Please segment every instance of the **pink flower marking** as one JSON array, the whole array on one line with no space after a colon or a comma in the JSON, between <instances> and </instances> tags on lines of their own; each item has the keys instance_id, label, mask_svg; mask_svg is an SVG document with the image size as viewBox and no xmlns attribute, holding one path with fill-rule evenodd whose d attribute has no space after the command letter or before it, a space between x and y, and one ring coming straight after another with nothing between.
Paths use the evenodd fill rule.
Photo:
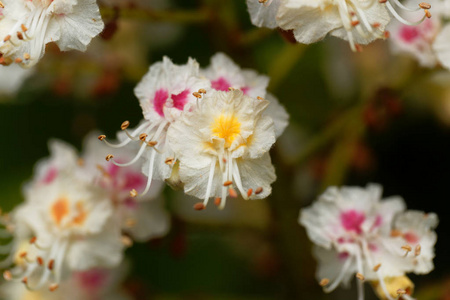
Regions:
<instances>
[{"instance_id":1,"label":"pink flower marking","mask_svg":"<svg viewBox=\"0 0 450 300\"><path fill-rule=\"evenodd\" d=\"M87 291L94 292L100 290L106 282L107 281L108 273L107 271L99 269L93 269L88 271L75 273L75 276L80 285L83 289Z\"/></svg>"},{"instance_id":2,"label":"pink flower marking","mask_svg":"<svg viewBox=\"0 0 450 300\"><path fill-rule=\"evenodd\" d=\"M159 89L161 90L156 91L153 101L154 110L162 117L164 117L164 109L163 109L166 102L169 97L168 91L163 89Z\"/></svg>"},{"instance_id":3,"label":"pink flower marking","mask_svg":"<svg viewBox=\"0 0 450 300\"><path fill-rule=\"evenodd\" d=\"M188 96L190 93L190 91L188 90L184 90L184 91L177 95L172 95L171 97L173 101L173 106L178 109L181 110L183 110L185 105L188 101Z\"/></svg>"},{"instance_id":4,"label":"pink flower marking","mask_svg":"<svg viewBox=\"0 0 450 300\"><path fill-rule=\"evenodd\" d=\"M340 217L342 226L344 227L346 231L353 231L359 234L363 233L362 232L361 226L365 219L365 217L364 213L359 212L355 210L349 210L347 211L342 213Z\"/></svg>"},{"instance_id":5,"label":"pink flower marking","mask_svg":"<svg viewBox=\"0 0 450 300\"><path fill-rule=\"evenodd\" d=\"M230 83L224 78L223 77L219 77L217 80L211 81L212 88L219 91L228 91L229 86L230 88Z\"/></svg>"},{"instance_id":6,"label":"pink flower marking","mask_svg":"<svg viewBox=\"0 0 450 300\"><path fill-rule=\"evenodd\" d=\"M52 182L56 177L58 174L58 170L56 168L52 167L47 171L47 172L42 181L43 181L44 184L48 184Z\"/></svg>"},{"instance_id":7,"label":"pink flower marking","mask_svg":"<svg viewBox=\"0 0 450 300\"><path fill-rule=\"evenodd\" d=\"M417 28L414 26L409 26L405 25L400 28L399 34L401 39L406 43L413 43L420 35L418 28Z\"/></svg>"},{"instance_id":8,"label":"pink flower marking","mask_svg":"<svg viewBox=\"0 0 450 300\"><path fill-rule=\"evenodd\" d=\"M413 232L406 232L403 236L404 239L410 244L417 244L419 241L419 237Z\"/></svg>"}]
</instances>

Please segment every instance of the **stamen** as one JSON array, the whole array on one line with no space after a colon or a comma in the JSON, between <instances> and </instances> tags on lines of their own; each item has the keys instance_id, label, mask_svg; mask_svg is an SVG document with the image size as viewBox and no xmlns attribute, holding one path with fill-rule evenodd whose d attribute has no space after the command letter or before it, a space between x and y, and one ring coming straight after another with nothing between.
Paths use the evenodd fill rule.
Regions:
<instances>
[{"instance_id":1,"label":"stamen","mask_svg":"<svg viewBox=\"0 0 450 300\"><path fill-rule=\"evenodd\" d=\"M327 287L324 288L324 290L327 294L328 293L332 291L337 288L342 281L352 263L353 259L352 258L354 257L349 257L345 262L340 272L332 284Z\"/></svg>"},{"instance_id":2,"label":"stamen","mask_svg":"<svg viewBox=\"0 0 450 300\"><path fill-rule=\"evenodd\" d=\"M121 130L125 130L130 126L130 122L128 121L124 121L121 125Z\"/></svg>"},{"instance_id":3,"label":"stamen","mask_svg":"<svg viewBox=\"0 0 450 300\"><path fill-rule=\"evenodd\" d=\"M209 175L208 180L207 187L203 204L206 208L207 203L208 203L212 187L216 163L216 161L212 161L214 162L211 162Z\"/></svg>"},{"instance_id":4,"label":"stamen","mask_svg":"<svg viewBox=\"0 0 450 300\"><path fill-rule=\"evenodd\" d=\"M137 189L132 189L129 194L130 196L130 197L134 198L137 197L138 193L136 190Z\"/></svg>"},{"instance_id":5,"label":"stamen","mask_svg":"<svg viewBox=\"0 0 450 300\"><path fill-rule=\"evenodd\" d=\"M225 182L224 181L223 186L228 186L232 185L233 182L229 180Z\"/></svg>"},{"instance_id":6,"label":"stamen","mask_svg":"<svg viewBox=\"0 0 450 300\"><path fill-rule=\"evenodd\" d=\"M319 283L320 286L323 287L324 287L329 284L330 280L327 278L323 278Z\"/></svg>"},{"instance_id":7,"label":"stamen","mask_svg":"<svg viewBox=\"0 0 450 300\"><path fill-rule=\"evenodd\" d=\"M145 142L148 135L145 133L143 133L139 135L139 139L143 142Z\"/></svg>"},{"instance_id":8,"label":"stamen","mask_svg":"<svg viewBox=\"0 0 450 300\"><path fill-rule=\"evenodd\" d=\"M386 2L386 5L388 9L394 16L397 20L406 25L413 26L417 25L423 22L427 16L427 14L425 10L425 14L422 19L416 22L411 22L406 20L399 15L395 10L390 3L391 2ZM431 17L431 14L430 15Z\"/></svg>"},{"instance_id":9,"label":"stamen","mask_svg":"<svg viewBox=\"0 0 450 300\"><path fill-rule=\"evenodd\" d=\"M419 7L422 9L430 9L431 7L432 6L428 3L424 2L420 3L419 2Z\"/></svg>"},{"instance_id":10,"label":"stamen","mask_svg":"<svg viewBox=\"0 0 450 300\"><path fill-rule=\"evenodd\" d=\"M362 281L366 280L365 279L364 275L358 272L357 274L356 272L356 278L357 278Z\"/></svg>"},{"instance_id":11,"label":"stamen","mask_svg":"<svg viewBox=\"0 0 450 300\"><path fill-rule=\"evenodd\" d=\"M405 245L401 247L401 249L406 251L405 256L407 256L409 252L413 251L412 250L412 247L408 245Z\"/></svg>"},{"instance_id":12,"label":"stamen","mask_svg":"<svg viewBox=\"0 0 450 300\"><path fill-rule=\"evenodd\" d=\"M206 208L204 204L201 202L197 203L193 206L194 209L198 211L203 210Z\"/></svg>"},{"instance_id":13,"label":"stamen","mask_svg":"<svg viewBox=\"0 0 450 300\"><path fill-rule=\"evenodd\" d=\"M414 251L415 256L419 256L421 252L421 245L417 245L415 248L415 253Z\"/></svg>"},{"instance_id":14,"label":"stamen","mask_svg":"<svg viewBox=\"0 0 450 300\"><path fill-rule=\"evenodd\" d=\"M105 161L109 161L114 158L114 155L110 154L108 154L105 159L107 160Z\"/></svg>"},{"instance_id":15,"label":"stamen","mask_svg":"<svg viewBox=\"0 0 450 300\"><path fill-rule=\"evenodd\" d=\"M114 161L111 161L117 166L122 167L126 167L132 165L138 161L141 157L145 150L147 145L145 142L144 144L142 144L138 152L134 158L130 161L127 163L118 163ZM114 156L110 157L113 158ZM108 158L108 156L106 157ZM108 161L108 159L106 160Z\"/></svg>"},{"instance_id":16,"label":"stamen","mask_svg":"<svg viewBox=\"0 0 450 300\"><path fill-rule=\"evenodd\" d=\"M378 264L375 266L374 265L373 271L376 272L379 270L382 264L380 263Z\"/></svg>"},{"instance_id":17,"label":"stamen","mask_svg":"<svg viewBox=\"0 0 450 300\"><path fill-rule=\"evenodd\" d=\"M250 197L252 195L253 191L253 189L251 188L249 189L248 189L247 193L247 197Z\"/></svg>"}]
</instances>

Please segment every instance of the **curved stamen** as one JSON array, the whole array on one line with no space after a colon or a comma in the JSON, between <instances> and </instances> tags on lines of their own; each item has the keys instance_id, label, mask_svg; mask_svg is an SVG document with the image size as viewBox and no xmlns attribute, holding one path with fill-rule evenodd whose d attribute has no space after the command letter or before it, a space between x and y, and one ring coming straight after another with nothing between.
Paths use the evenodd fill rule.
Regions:
<instances>
[{"instance_id":1,"label":"curved stamen","mask_svg":"<svg viewBox=\"0 0 450 300\"><path fill-rule=\"evenodd\" d=\"M409 12L416 12L422 9L421 7L413 8L406 7L406 6L402 4L399 0L393 0L396 5L402 9Z\"/></svg>"},{"instance_id":2,"label":"curved stamen","mask_svg":"<svg viewBox=\"0 0 450 300\"><path fill-rule=\"evenodd\" d=\"M141 146L137 154L132 160L127 163L123 163L123 164L117 162L112 159L113 164L120 167L126 167L131 165L137 162L141 157L145 150L147 146L148 145L144 142Z\"/></svg>"},{"instance_id":3,"label":"curved stamen","mask_svg":"<svg viewBox=\"0 0 450 300\"><path fill-rule=\"evenodd\" d=\"M207 188L204 201L203 203L206 208L206 206L209 200L212 187L216 163L215 159L211 164L210 169L208 180Z\"/></svg>"},{"instance_id":4,"label":"curved stamen","mask_svg":"<svg viewBox=\"0 0 450 300\"><path fill-rule=\"evenodd\" d=\"M363 271L363 266L362 259L359 247L357 247L355 248L356 256L356 260L358 273L357 276L358 278L358 274L361 275L362 275ZM357 284L358 300L364 300L364 284L363 279L359 278L357 280Z\"/></svg>"},{"instance_id":5,"label":"curved stamen","mask_svg":"<svg viewBox=\"0 0 450 300\"><path fill-rule=\"evenodd\" d=\"M234 159L232 162L234 166L233 175L234 183L235 181L236 185L240 192L242 197L246 200L250 199L249 198L242 185L240 174L236 160Z\"/></svg>"},{"instance_id":6,"label":"curved stamen","mask_svg":"<svg viewBox=\"0 0 450 300\"><path fill-rule=\"evenodd\" d=\"M414 26L418 25L424 21L427 17L425 14L420 21L412 22L406 20L399 15L395 10L390 3L391 2L386 2L386 5L389 10L394 16L397 20L406 25L413 26Z\"/></svg>"},{"instance_id":7,"label":"curved stamen","mask_svg":"<svg viewBox=\"0 0 450 300\"><path fill-rule=\"evenodd\" d=\"M147 194L150 189L152 181L153 174L154 168L154 162L156 155L156 151L152 151L151 158L150 156L149 162L149 166L148 177L146 186L144 190L141 194L141 196Z\"/></svg>"},{"instance_id":8,"label":"curved stamen","mask_svg":"<svg viewBox=\"0 0 450 300\"><path fill-rule=\"evenodd\" d=\"M147 123L142 124L132 132L131 136L132 138L127 139L122 142L118 144L113 144L107 141L106 138L101 140L103 141L109 146L113 148L120 148L125 146L131 142L131 141L135 141L138 140L137 136L138 136L140 132L144 130L144 131L149 132L153 129L153 124L149 124L149 122L145 122ZM148 126L148 128L144 128L147 126ZM127 130L126 133L128 132Z\"/></svg>"},{"instance_id":9,"label":"curved stamen","mask_svg":"<svg viewBox=\"0 0 450 300\"><path fill-rule=\"evenodd\" d=\"M340 272L334 281L328 286L324 288L324 290L327 294L328 293L336 289L342 281L348 270L351 265L352 261L353 261L353 257L348 257L343 266Z\"/></svg>"}]
</instances>

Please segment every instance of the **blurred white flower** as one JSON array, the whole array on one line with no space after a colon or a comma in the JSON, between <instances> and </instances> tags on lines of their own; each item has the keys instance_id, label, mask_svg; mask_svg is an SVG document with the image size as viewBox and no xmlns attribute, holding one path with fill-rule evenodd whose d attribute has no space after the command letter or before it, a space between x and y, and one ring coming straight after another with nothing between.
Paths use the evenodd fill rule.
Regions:
<instances>
[{"instance_id":1,"label":"blurred white flower","mask_svg":"<svg viewBox=\"0 0 450 300\"><path fill-rule=\"evenodd\" d=\"M421 20L414 22L409 21L400 16L390 1L360 0L325 0L313 2L298 0L246 0L253 25L272 28L279 27L284 30L292 30L296 40L301 43L308 44L320 41L328 34L347 40L354 52L360 44L365 45L379 38L385 38L385 28L390 20L389 11L402 23L411 25L420 24L430 13L426 10ZM429 8L425 3L415 9L411 9L403 5L397 0L392 0L400 10L413 11Z\"/></svg>"},{"instance_id":2,"label":"blurred white flower","mask_svg":"<svg viewBox=\"0 0 450 300\"><path fill-rule=\"evenodd\" d=\"M4 274L5 278L22 280L29 290L38 290L48 284L51 291L58 288L60 282L72 272L85 270L96 267L110 267L117 266L122 260L123 245L119 226L113 217L113 207L106 191L87 182L70 173L61 172L49 183L36 182L28 186L25 193L26 202L19 207L14 213L14 223L19 231L15 243L22 244L25 238L30 238L28 249L19 254L24 262Z\"/></svg>"},{"instance_id":3,"label":"blurred white flower","mask_svg":"<svg viewBox=\"0 0 450 300\"><path fill-rule=\"evenodd\" d=\"M441 64L448 69L450 69L450 24L446 24L445 21L450 15L450 9L448 1L442 0L431 0L430 3L433 9L433 17L417 26L411 26L393 21L388 28L391 33L390 44L391 48L394 53L407 53L415 57L421 66L431 68L435 67L437 64ZM412 1L405 3L409 5Z\"/></svg>"},{"instance_id":4,"label":"blurred white flower","mask_svg":"<svg viewBox=\"0 0 450 300\"><path fill-rule=\"evenodd\" d=\"M79 272L73 272L67 280L61 283L59 289L52 292L47 289L42 289L35 291L29 291L21 284L17 282L7 282L0 285L0 298L11 300L100 300L130 300L131 298L120 288L120 283L127 272L127 265L122 263L119 267L111 269L103 269L97 268Z\"/></svg>"},{"instance_id":5,"label":"blurred white flower","mask_svg":"<svg viewBox=\"0 0 450 300\"><path fill-rule=\"evenodd\" d=\"M175 65L169 58L164 57L162 62L157 62L150 67L149 71L135 89L135 93L138 98L143 111L144 119L138 127L132 133L128 133L129 122L122 123L122 128L127 134L123 142L117 145L108 143L111 147L120 148L127 145L131 142L140 143L140 147L135 157L126 163L119 163L114 156L108 156L108 160L121 167L129 166L135 163L143 156L147 161L141 169L148 177L147 185L141 194L146 194L149 190L153 179L163 180L171 176L174 154L166 140L166 133L170 125L179 118L187 105L194 103L197 99L193 94L202 89L209 89L210 81L199 75L199 65L195 60L189 59L186 65ZM105 136L99 138L106 142Z\"/></svg>"},{"instance_id":6,"label":"blurred white flower","mask_svg":"<svg viewBox=\"0 0 450 300\"><path fill-rule=\"evenodd\" d=\"M179 161L179 176L184 185L184 189L187 194L203 199L203 203L196 205L197 210L205 207L210 197L216 197L216 203L222 209L225 205L227 196L237 197L237 193L234 188L238 189L244 199L259 199L267 197L271 192L271 183L276 180L275 171L270 161L269 151L276 139L273 121L269 116L262 114L270 103L262 98L256 99L246 96L239 90L233 90L229 92L211 92L199 101L198 106L190 111L186 110L182 117L169 128L168 134L170 145Z\"/></svg>"},{"instance_id":7,"label":"blurred white flower","mask_svg":"<svg viewBox=\"0 0 450 300\"><path fill-rule=\"evenodd\" d=\"M390 295L385 283L386 278L403 276L407 272L429 272L432 268L433 248L435 240L435 235L429 231L436 225L436 215L430 215L428 221L421 222L423 215L409 212L403 213L405 209L404 201L398 197L391 197L380 201L382 189L377 185L368 185L366 189L356 187L328 188L311 207L303 209L298 220L306 228L309 238L315 243L314 254L319 263L317 277L326 292L330 292L341 284L348 285L350 281L355 275L358 279L358 299L364 299L363 280L377 281L385 295ZM419 243L425 241L426 253L422 258ZM413 236L409 233L414 233L414 242L405 240ZM412 228L410 222L415 222L416 228ZM391 300L391 296L386 297Z\"/></svg>"},{"instance_id":8,"label":"blurred white flower","mask_svg":"<svg viewBox=\"0 0 450 300\"><path fill-rule=\"evenodd\" d=\"M55 42L62 51L74 50L85 51L92 38L99 34L103 29L104 25L95 0L2 0L0 25L0 63L6 65L16 63L23 67L30 67L36 64L42 57L45 51L45 45L50 42Z\"/></svg>"},{"instance_id":9,"label":"blurred white flower","mask_svg":"<svg viewBox=\"0 0 450 300\"><path fill-rule=\"evenodd\" d=\"M121 224L122 230L130 235L136 241L146 241L152 238L163 236L168 232L170 223L168 214L164 209L161 194L163 183L159 181L152 182L152 187L147 194L137 197L133 197L134 190L143 190L147 182L147 178L141 171L141 167L137 164L127 167L121 168L104 160L104 153L110 148L105 144L100 144L97 139L98 134L92 133L85 138L82 155L83 165L83 170L86 176L92 176L92 180L108 192L115 209L115 213ZM129 154L139 146L135 144L132 144L127 147L120 149L118 152L120 159L127 160L131 158Z\"/></svg>"}]
</instances>

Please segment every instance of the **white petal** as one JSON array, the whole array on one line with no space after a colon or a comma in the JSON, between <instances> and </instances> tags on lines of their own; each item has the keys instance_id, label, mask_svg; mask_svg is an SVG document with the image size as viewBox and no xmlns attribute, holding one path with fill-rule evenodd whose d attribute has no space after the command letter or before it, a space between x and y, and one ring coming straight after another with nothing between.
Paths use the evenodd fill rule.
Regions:
<instances>
[{"instance_id":1,"label":"white petal","mask_svg":"<svg viewBox=\"0 0 450 300\"><path fill-rule=\"evenodd\" d=\"M289 122L289 115L284 107L279 102L277 98L273 94L268 93L265 98L269 101L269 105L264 112L263 115L267 115L273 119L275 132L277 139L283 133Z\"/></svg>"},{"instance_id":2,"label":"white petal","mask_svg":"<svg viewBox=\"0 0 450 300\"><path fill-rule=\"evenodd\" d=\"M256 26L261 27L276 28L277 26L276 17L281 0L273 0L269 6L262 5L258 0L247 0L248 10L250 14L252 23Z\"/></svg>"}]
</instances>

